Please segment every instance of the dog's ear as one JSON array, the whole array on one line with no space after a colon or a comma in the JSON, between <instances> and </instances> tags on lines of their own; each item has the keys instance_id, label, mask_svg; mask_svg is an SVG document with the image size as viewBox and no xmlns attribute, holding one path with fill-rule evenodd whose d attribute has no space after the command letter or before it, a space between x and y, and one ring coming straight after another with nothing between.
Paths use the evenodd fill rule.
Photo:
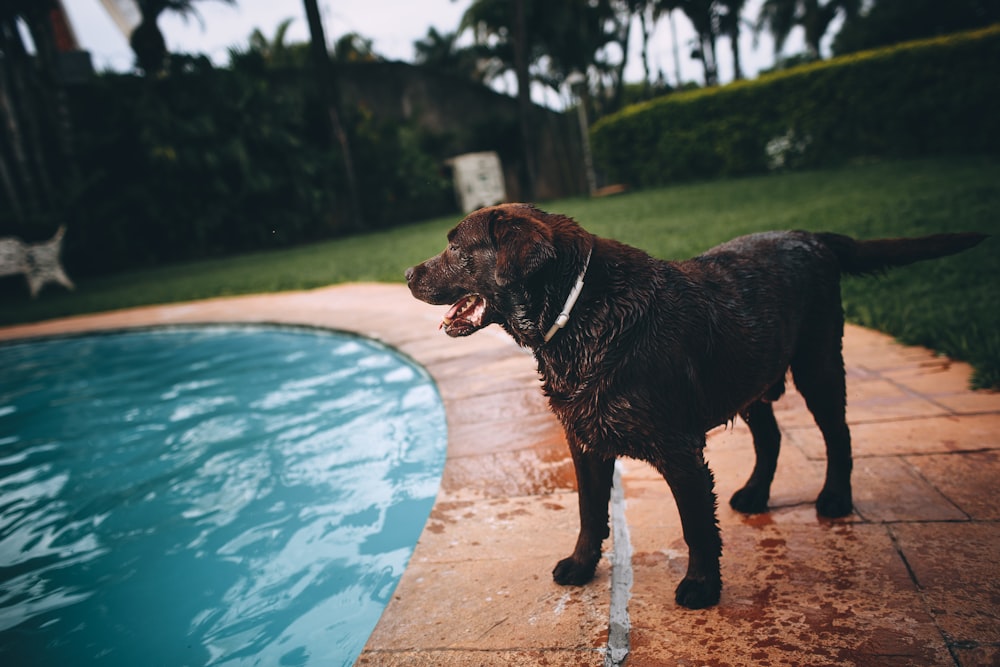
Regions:
<instances>
[{"instance_id":1,"label":"dog's ear","mask_svg":"<svg viewBox=\"0 0 1000 667\"><path fill-rule=\"evenodd\" d=\"M496 247L496 258L495 277L498 285L503 286L523 280L536 272L547 262L555 258L556 252L551 229L527 212L514 215L503 213L494 216L490 223L491 235Z\"/></svg>"}]
</instances>

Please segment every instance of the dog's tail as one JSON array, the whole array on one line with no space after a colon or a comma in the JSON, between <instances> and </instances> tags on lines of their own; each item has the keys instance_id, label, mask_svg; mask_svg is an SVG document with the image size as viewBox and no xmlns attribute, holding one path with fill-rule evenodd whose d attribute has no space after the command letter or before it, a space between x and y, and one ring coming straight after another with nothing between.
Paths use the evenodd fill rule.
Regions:
<instances>
[{"instance_id":1,"label":"dog's tail","mask_svg":"<svg viewBox=\"0 0 1000 667\"><path fill-rule=\"evenodd\" d=\"M941 257L957 253L975 246L989 236L979 233L946 233L922 237L882 239L862 241L843 235L831 233L820 233L816 235L822 243L832 250L838 259L843 273L857 275L881 273L890 268L909 264L914 262Z\"/></svg>"}]
</instances>

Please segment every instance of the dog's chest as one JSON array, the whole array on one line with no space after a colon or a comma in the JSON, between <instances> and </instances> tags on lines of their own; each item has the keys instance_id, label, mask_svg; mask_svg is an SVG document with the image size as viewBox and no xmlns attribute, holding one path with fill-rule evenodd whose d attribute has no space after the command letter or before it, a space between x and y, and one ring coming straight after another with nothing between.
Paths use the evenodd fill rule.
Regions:
<instances>
[{"instance_id":1,"label":"dog's chest","mask_svg":"<svg viewBox=\"0 0 1000 667\"><path fill-rule=\"evenodd\" d=\"M647 459L650 453L643 450L654 440L654 433L661 430L663 420L667 415L661 408L655 416L650 409L654 402L634 391L623 391L614 381L614 377L598 372L584 372L571 368L553 369L539 364L543 380L543 391L548 398L552 410L562 424L568 436L584 449L608 456L627 456Z\"/></svg>"}]
</instances>

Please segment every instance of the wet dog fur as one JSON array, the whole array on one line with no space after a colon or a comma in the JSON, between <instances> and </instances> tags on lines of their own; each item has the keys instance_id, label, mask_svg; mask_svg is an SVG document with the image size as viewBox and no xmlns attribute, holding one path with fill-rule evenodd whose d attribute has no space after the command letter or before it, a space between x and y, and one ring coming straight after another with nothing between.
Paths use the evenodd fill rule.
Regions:
<instances>
[{"instance_id":1,"label":"wet dog fur","mask_svg":"<svg viewBox=\"0 0 1000 667\"><path fill-rule=\"evenodd\" d=\"M734 239L685 262L660 261L638 249L588 233L573 220L523 204L504 204L471 213L448 234L448 246L441 254L405 271L411 294L429 304L452 304L441 325L449 336L465 336L495 322L534 354L549 404L565 430L578 481L580 533L572 554L557 564L552 575L560 585L582 585L593 577L608 530L608 509L614 461L619 456L646 460L664 477L676 501L689 554L687 573L676 589L676 603L692 609L715 605L721 597L720 559L722 546L717 519L713 477L703 457L706 431L740 416L751 429L757 461L746 484L731 497L730 506L744 513L766 512L781 436L770 404L782 396L789 371L824 437L827 456L826 478L815 504L819 515L838 518L852 512L850 433L845 418L845 378L841 347L844 323L840 297L840 275L878 273L890 267L955 253L982 242L982 234L943 234L921 238L860 241L836 234L797 231L760 233ZM552 329L575 283L581 276L585 285L563 329Z\"/></svg>"}]
</instances>

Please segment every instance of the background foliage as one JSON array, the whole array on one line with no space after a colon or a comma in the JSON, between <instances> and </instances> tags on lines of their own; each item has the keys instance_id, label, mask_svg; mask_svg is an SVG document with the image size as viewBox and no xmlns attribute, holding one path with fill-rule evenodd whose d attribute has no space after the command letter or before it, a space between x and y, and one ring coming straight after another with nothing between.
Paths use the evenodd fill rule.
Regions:
<instances>
[{"instance_id":1,"label":"background foliage","mask_svg":"<svg viewBox=\"0 0 1000 667\"><path fill-rule=\"evenodd\" d=\"M69 92L76 125L78 161L84 178L66 222L73 233L67 236L65 261L75 275L92 275L152 264L285 246L341 235L351 230L346 211L347 192L337 145L331 138L322 107L293 70L273 71L251 58L241 58L233 69L215 69L206 58L173 56L169 76L153 78L106 74ZM361 197L369 229L440 215L455 208L453 189L429 138L407 124L380 120L361 108L345 114L360 173ZM27 238L40 237L39 231L14 230Z\"/></svg>"},{"instance_id":2,"label":"background foliage","mask_svg":"<svg viewBox=\"0 0 1000 667\"><path fill-rule=\"evenodd\" d=\"M764 172L770 169L825 166L856 158L1000 151L1000 100L996 93L996 74L1000 61L1000 25L982 30L856 54L771 74L757 80L672 95L627 108L596 123L592 135L595 160L610 182L622 182L637 186L653 186L677 181Z\"/></svg>"}]
</instances>

